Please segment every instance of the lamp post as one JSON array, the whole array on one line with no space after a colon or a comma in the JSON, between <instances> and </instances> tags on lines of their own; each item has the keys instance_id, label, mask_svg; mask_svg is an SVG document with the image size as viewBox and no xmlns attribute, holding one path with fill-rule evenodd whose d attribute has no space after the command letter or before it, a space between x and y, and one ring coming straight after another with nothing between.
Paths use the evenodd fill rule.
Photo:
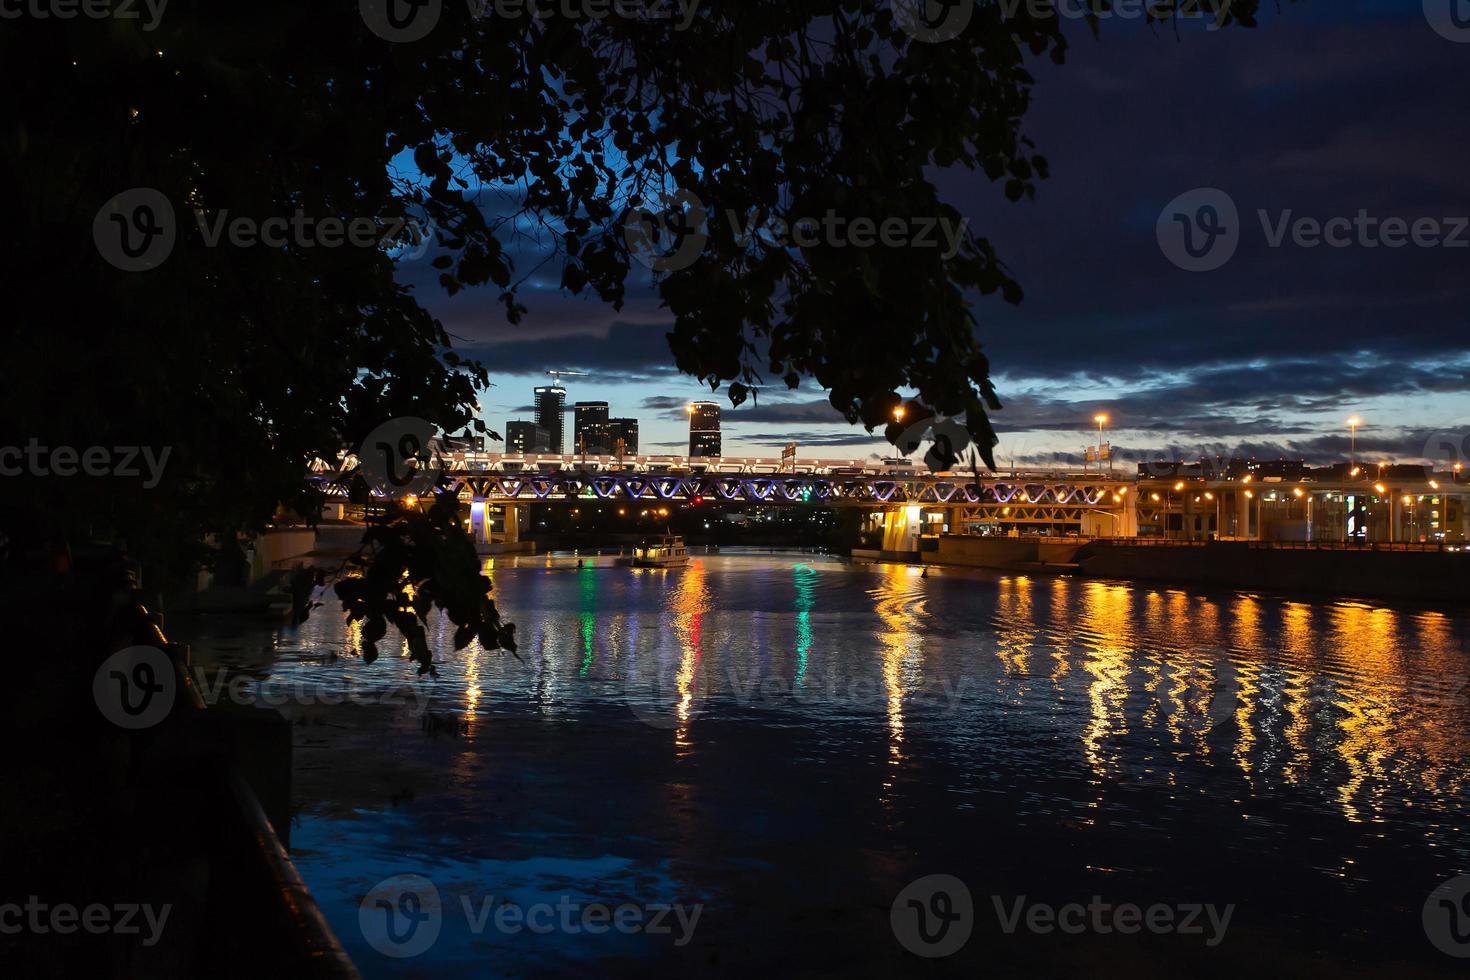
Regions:
<instances>
[{"instance_id":1,"label":"lamp post","mask_svg":"<svg viewBox=\"0 0 1470 980\"><path fill-rule=\"evenodd\" d=\"M1103 433L1105 424L1110 420L1107 414L1099 413L1093 418L1098 427L1098 460L1101 473L1101 468L1103 448ZM1112 469L1112 462L1111 455L1109 452L1108 465L1110 473Z\"/></svg>"},{"instance_id":2,"label":"lamp post","mask_svg":"<svg viewBox=\"0 0 1470 980\"><path fill-rule=\"evenodd\" d=\"M1356 468L1355 448L1356 432L1357 428L1361 425L1361 418L1355 415L1347 420L1350 430L1350 464L1352 468Z\"/></svg>"}]
</instances>

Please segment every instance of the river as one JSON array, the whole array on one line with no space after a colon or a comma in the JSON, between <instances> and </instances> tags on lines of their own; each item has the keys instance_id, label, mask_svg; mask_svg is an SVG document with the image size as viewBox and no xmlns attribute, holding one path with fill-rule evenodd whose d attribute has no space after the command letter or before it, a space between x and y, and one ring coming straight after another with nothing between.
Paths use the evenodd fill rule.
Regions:
<instances>
[{"instance_id":1,"label":"river","mask_svg":"<svg viewBox=\"0 0 1470 980\"><path fill-rule=\"evenodd\" d=\"M1435 948L1420 917L1432 889L1469 869L1470 619L1462 610L1181 589L1106 581L849 563L824 556L724 552L676 570L550 568L540 559L500 560L488 567L499 609L518 626L519 657L472 647L458 654L436 620L439 677L419 679L405 651L385 642L375 664L357 658L355 633L331 599L299 629L207 618L179 627L205 672L224 667L295 720L293 856L365 976L732 975L898 974L919 967L940 975L1077 972L1137 976L1171 971L1434 975L1460 964ZM969 935L953 954L922 961L898 922L901 891L957 878L939 903L925 892L922 907ZM407 947L389 919L400 913L425 925ZM1119 908L1141 909L1142 928Z\"/></svg>"}]
</instances>

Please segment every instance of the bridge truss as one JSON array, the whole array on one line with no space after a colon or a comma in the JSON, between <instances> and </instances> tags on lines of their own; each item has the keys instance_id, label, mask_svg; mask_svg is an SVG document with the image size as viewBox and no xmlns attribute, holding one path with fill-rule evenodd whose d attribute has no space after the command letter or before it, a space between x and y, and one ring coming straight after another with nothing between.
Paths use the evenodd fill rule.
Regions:
<instances>
[{"instance_id":1,"label":"bridge truss","mask_svg":"<svg viewBox=\"0 0 1470 980\"><path fill-rule=\"evenodd\" d=\"M1119 508L1131 484L1121 480L1019 479L976 480L942 475L837 477L778 475L654 475L563 472L550 474L499 475L447 472L441 484L441 492L452 492L465 499L501 503L522 502L526 503L592 500L639 502L704 501L761 505L793 505L850 506L883 508L910 505L965 507L975 510L977 520L1016 520L1019 512L1036 515L1035 520L1075 520L1084 511ZM345 496L345 486L338 480L322 480L329 495Z\"/></svg>"}]
</instances>

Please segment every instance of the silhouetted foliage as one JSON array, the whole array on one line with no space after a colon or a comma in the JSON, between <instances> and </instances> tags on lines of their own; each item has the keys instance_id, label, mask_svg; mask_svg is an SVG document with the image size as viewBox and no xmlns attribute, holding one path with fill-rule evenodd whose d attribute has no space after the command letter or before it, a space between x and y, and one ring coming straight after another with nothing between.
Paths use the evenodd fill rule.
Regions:
<instances>
[{"instance_id":1,"label":"silhouetted foliage","mask_svg":"<svg viewBox=\"0 0 1470 980\"><path fill-rule=\"evenodd\" d=\"M408 219L431 219L442 289L493 288L511 320L525 312L519 289L532 270L513 268L507 244L516 229L539 229L556 248L563 286L620 306L632 263L623 220L682 191L696 195L710 215L706 248L691 265L656 275L674 322L669 345L679 368L740 400L764 377L815 380L849 421L885 426L905 387L928 412L961 417L986 456L993 441L988 412L999 405L977 337L972 292L1020 301L1021 290L984 237L966 232L958 250L777 245L745 238L719 214L961 219L932 183L935 168L963 167L981 174L1011 201L1032 195L1048 164L1022 131L1033 83L1027 57L1063 59L1067 46L1060 20L982 3L956 40L922 44L903 32L887 0L752 0L699 6L685 31L678 19L504 18L452 0L424 39L392 44L369 29L354 3L206 3L172 0L158 23L118 19L7 19L0 38L7 88L0 168L11 196L1 269L7 301L1 446L166 447L171 453L160 480L28 477L4 480L4 545L13 555L79 539L122 541L154 576L183 573L212 554L206 542L260 529L281 506L312 515L321 501L301 477L308 461L355 446L384 419L417 415L452 433L471 425L486 369L456 357L446 330L395 277L395 226ZM370 528L362 573L341 595L370 643L395 624L427 664L421 622L437 604L459 625L458 641L510 646L468 542L445 505ZM93 240L93 221L110 198L135 187L158 190L174 207L178 239L166 261L147 272L125 272L104 260ZM387 239L373 247L209 246L219 220L298 215L374 219ZM1226 19L1252 25L1257 0L1234 0Z\"/></svg>"}]
</instances>

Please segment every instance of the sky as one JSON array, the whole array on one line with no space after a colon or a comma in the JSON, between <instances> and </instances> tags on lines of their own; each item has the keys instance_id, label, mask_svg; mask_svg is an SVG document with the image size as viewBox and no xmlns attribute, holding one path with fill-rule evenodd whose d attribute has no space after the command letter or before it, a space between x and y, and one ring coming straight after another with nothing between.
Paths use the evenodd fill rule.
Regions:
<instances>
[{"instance_id":1,"label":"sky","mask_svg":"<svg viewBox=\"0 0 1470 980\"><path fill-rule=\"evenodd\" d=\"M1348 417L1362 418L1355 445L1359 458L1448 461L1470 449L1470 231L1454 219L1470 216L1470 98L1470 29L1456 34L1433 8L1465 0L1312 0L1263 8L1259 30L1148 27L1140 21L1111 21L1096 40L1076 22L1066 65L1036 62L1034 104L1024 128L1052 165L1034 200L1013 203L981 175L958 169L934 175L947 197L995 247L1027 292L1018 308L993 297L974 297L978 326L1005 408L994 414L1002 466L1075 464L1096 436L1092 418L1105 411L1116 455L1122 461L1220 454L1330 462L1349 455ZM569 400L608 401L614 415L641 419L643 452L680 452L687 445L685 403L712 394L674 369L665 336L672 324L640 266L623 311L557 291L558 269L534 278L522 298L532 311L519 326L507 324L492 289L445 298L423 263L403 266L400 276L444 323L460 350L483 361L495 382L480 402L486 423L502 434L507 419L530 418L531 391L552 367L589 373L565 380ZM894 454L883 440L841 420L810 381L791 393L778 384L736 410L723 395L726 455L773 456L794 440L804 456L852 458ZM1170 259L1179 251L1157 227L1177 212L1196 217L1201 187L1224 193L1239 217L1226 216L1235 250L1218 269L1190 272ZM1292 240L1299 220L1355 219L1361 213L1373 221L1435 219L1429 231L1460 243L1389 248L1357 225L1343 248Z\"/></svg>"}]
</instances>

